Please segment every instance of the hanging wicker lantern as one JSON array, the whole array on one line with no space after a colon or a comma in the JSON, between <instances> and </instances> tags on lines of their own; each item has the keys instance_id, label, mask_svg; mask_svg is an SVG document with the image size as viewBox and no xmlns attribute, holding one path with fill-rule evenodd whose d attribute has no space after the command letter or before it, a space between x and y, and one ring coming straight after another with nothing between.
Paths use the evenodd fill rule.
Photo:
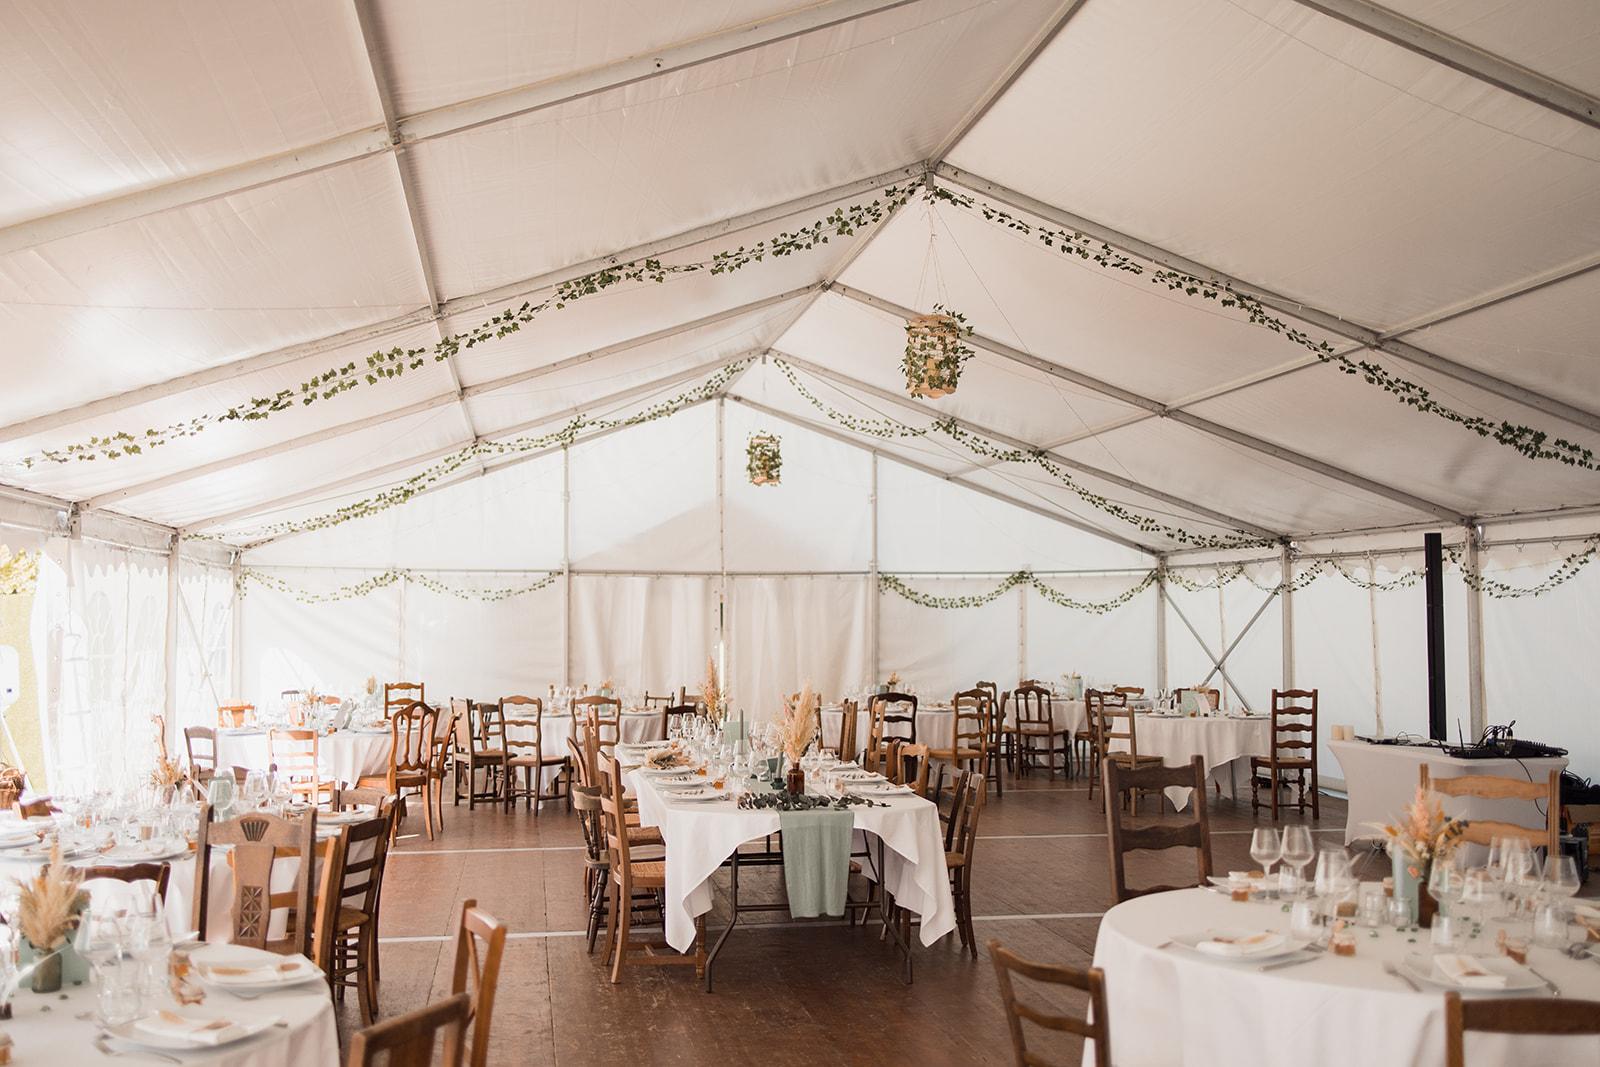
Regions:
<instances>
[{"instance_id":1,"label":"hanging wicker lantern","mask_svg":"<svg viewBox=\"0 0 1600 1067\"><path fill-rule=\"evenodd\" d=\"M779 437L762 431L752 435L747 442L747 474L751 485L779 485L782 461Z\"/></svg>"},{"instance_id":2,"label":"hanging wicker lantern","mask_svg":"<svg viewBox=\"0 0 1600 1067\"><path fill-rule=\"evenodd\" d=\"M932 314L918 315L908 320L905 328L907 337L903 366L910 395L935 398L951 394L956 390L963 363L976 353L962 339L973 331L965 325L965 317L936 304Z\"/></svg>"}]
</instances>

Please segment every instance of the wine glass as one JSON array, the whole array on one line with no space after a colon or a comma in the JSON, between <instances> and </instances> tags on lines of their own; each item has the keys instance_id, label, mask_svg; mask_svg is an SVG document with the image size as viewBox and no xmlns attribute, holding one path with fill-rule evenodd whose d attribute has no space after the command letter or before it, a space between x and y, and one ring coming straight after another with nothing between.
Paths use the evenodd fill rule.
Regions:
<instances>
[{"instance_id":1,"label":"wine glass","mask_svg":"<svg viewBox=\"0 0 1600 1067\"><path fill-rule=\"evenodd\" d=\"M1315 893L1331 918L1336 913L1339 903L1356 885L1349 856L1343 848L1325 847L1318 852L1314 883Z\"/></svg>"},{"instance_id":2,"label":"wine glass","mask_svg":"<svg viewBox=\"0 0 1600 1067\"><path fill-rule=\"evenodd\" d=\"M1293 870L1296 889L1304 884L1304 869L1316 855L1309 828L1299 825L1291 825L1283 830L1281 860Z\"/></svg>"},{"instance_id":3,"label":"wine glass","mask_svg":"<svg viewBox=\"0 0 1600 1067\"><path fill-rule=\"evenodd\" d=\"M1556 902L1574 896L1580 887L1579 874L1574 856L1566 855L1553 855L1544 860L1540 893Z\"/></svg>"},{"instance_id":4,"label":"wine glass","mask_svg":"<svg viewBox=\"0 0 1600 1067\"><path fill-rule=\"evenodd\" d=\"M1430 867L1427 890L1438 906L1438 914L1449 917L1454 915L1451 904L1460 902L1464 889L1464 875L1454 856L1435 856Z\"/></svg>"},{"instance_id":5,"label":"wine glass","mask_svg":"<svg viewBox=\"0 0 1600 1067\"><path fill-rule=\"evenodd\" d=\"M1250 856L1261 868L1270 885L1271 868L1283 858L1283 839L1275 828L1256 828L1252 833Z\"/></svg>"},{"instance_id":6,"label":"wine glass","mask_svg":"<svg viewBox=\"0 0 1600 1067\"><path fill-rule=\"evenodd\" d=\"M208 785L207 796L208 801L217 819L225 819L233 806L235 795L235 781L232 774L225 771L213 777Z\"/></svg>"},{"instance_id":7,"label":"wine glass","mask_svg":"<svg viewBox=\"0 0 1600 1067\"><path fill-rule=\"evenodd\" d=\"M242 791L242 800L244 807L248 810L254 810L260 807L268 797L268 789L265 772L254 769L250 769L247 774Z\"/></svg>"},{"instance_id":8,"label":"wine glass","mask_svg":"<svg viewBox=\"0 0 1600 1067\"><path fill-rule=\"evenodd\" d=\"M1503 887L1513 915L1519 919L1524 916L1533 898L1540 889L1542 873L1531 850L1525 840L1508 838L1504 862Z\"/></svg>"},{"instance_id":9,"label":"wine glass","mask_svg":"<svg viewBox=\"0 0 1600 1067\"><path fill-rule=\"evenodd\" d=\"M139 995L148 998L158 998L165 991L167 959L172 947L172 940L161 898L153 892L135 902L129 913L131 955L138 965L137 981Z\"/></svg>"}]
</instances>

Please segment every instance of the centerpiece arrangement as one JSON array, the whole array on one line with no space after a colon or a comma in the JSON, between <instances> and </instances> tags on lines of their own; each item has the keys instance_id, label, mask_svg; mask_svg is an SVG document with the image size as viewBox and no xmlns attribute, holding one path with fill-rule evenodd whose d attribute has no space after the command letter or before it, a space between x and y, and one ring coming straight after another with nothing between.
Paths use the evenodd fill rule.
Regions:
<instances>
[{"instance_id":1,"label":"centerpiece arrangement","mask_svg":"<svg viewBox=\"0 0 1600 1067\"><path fill-rule=\"evenodd\" d=\"M61 988L65 953L71 952L71 939L89 902L88 894L81 889L82 875L78 870L62 862L60 845L58 841L52 849L50 861L32 879L18 879L17 929L34 956L31 987L35 993L54 992Z\"/></svg>"},{"instance_id":2,"label":"centerpiece arrangement","mask_svg":"<svg viewBox=\"0 0 1600 1067\"><path fill-rule=\"evenodd\" d=\"M1396 822L1369 825L1385 834L1392 863L1393 891L1396 898L1408 900L1419 925L1428 925L1437 906L1429 894L1421 891L1428 883L1433 864L1450 856L1459 844L1467 822L1446 816L1437 794L1419 785L1412 802Z\"/></svg>"},{"instance_id":3,"label":"centerpiece arrangement","mask_svg":"<svg viewBox=\"0 0 1600 1067\"><path fill-rule=\"evenodd\" d=\"M706 716L712 723L721 723L726 711L719 677L714 659L708 655L706 666L706 675L703 687L702 697L705 707Z\"/></svg>"},{"instance_id":4,"label":"centerpiece arrangement","mask_svg":"<svg viewBox=\"0 0 1600 1067\"><path fill-rule=\"evenodd\" d=\"M816 699L808 682L798 694L784 697L784 709L779 722L780 746L789 763L785 785L789 793L799 795L805 792L805 777L800 761L817 734L820 726Z\"/></svg>"}]
</instances>

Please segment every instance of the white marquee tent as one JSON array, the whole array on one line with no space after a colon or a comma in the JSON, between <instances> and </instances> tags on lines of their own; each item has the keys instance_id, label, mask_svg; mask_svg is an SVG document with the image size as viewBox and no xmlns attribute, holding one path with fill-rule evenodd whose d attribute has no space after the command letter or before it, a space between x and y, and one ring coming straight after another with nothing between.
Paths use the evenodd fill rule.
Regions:
<instances>
[{"instance_id":1,"label":"white marquee tent","mask_svg":"<svg viewBox=\"0 0 1600 1067\"><path fill-rule=\"evenodd\" d=\"M1517 733L1570 747L1578 771L1600 773L1600 735L1586 697L1599 688L1600 387L1600 19L1584 0L1172 0L789 0L532 3L396 0L62 4L9 0L0 15L0 540L38 571L13 670L38 696L8 720L57 782L141 773L158 713L173 732L230 699L420 675L434 695L482 696L554 684L693 685L709 653L724 656L734 702L762 715L804 679L833 695L895 670L926 692L1063 672L1154 687L1222 680L1229 703L1259 706L1286 680L1320 688L1328 722L1426 732L1421 538L1444 531L1452 722L1518 722ZM965 317L972 355L952 396L911 400L901 366L905 320L939 305ZM761 430L781 437L781 485L749 484L745 443Z\"/></svg>"}]
</instances>

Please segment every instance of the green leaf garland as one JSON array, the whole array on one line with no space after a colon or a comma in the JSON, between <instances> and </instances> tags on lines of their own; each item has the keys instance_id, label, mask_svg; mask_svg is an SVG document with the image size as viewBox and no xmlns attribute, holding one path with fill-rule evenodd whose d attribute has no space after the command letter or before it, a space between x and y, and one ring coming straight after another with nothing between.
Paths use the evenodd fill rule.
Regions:
<instances>
[{"instance_id":1,"label":"green leaf garland","mask_svg":"<svg viewBox=\"0 0 1600 1067\"><path fill-rule=\"evenodd\" d=\"M246 583L252 581L306 604L335 602L359 598L404 580L414 583L435 593L472 601L495 602L533 593L553 585L563 572L550 572L531 584L503 589L476 589L451 586L425 573L403 568L393 568L358 582L321 592L303 589L292 585L281 577L252 568L246 568L241 573L240 593L244 593Z\"/></svg>"},{"instance_id":2,"label":"green leaf garland","mask_svg":"<svg viewBox=\"0 0 1600 1067\"><path fill-rule=\"evenodd\" d=\"M913 589L901 578L887 574L879 574L879 592L890 591L919 606L943 610L974 608L992 602L1018 586L1030 586L1051 602L1062 607L1098 615L1106 614L1128 603L1155 583L1158 571L1151 570L1134 586L1108 601L1079 601L1048 585L1029 571L1023 570L1009 575L996 587L988 592L955 597L926 594Z\"/></svg>"},{"instance_id":3,"label":"green leaf garland","mask_svg":"<svg viewBox=\"0 0 1600 1067\"><path fill-rule=\"evenodd\" d=\"M1531 587L1516 587L1484 575L1481 569L1471 571L1466 567L1463 550L1457 545L1446 548L1446 557L1460 568L1464 579L1468 586L1496 599L1512 599L1539 596L1575 578L1600 552L1600 534L1594 534L1583 540L1583 547L1565 557L1555 571L1544 580Z\"/></svg>"},{"instance_id":4,"label":"green leaf garland","mask_svg":"<svg viewBox=\"0 0 1600 1067\"><path fill-rule=\"evenodd\" d=\"M32 591L36 584L38 574L39 552L24 551L13 554L6 545L0 544L0 595L23 595Z\"/></svg>"}]
</instances>

